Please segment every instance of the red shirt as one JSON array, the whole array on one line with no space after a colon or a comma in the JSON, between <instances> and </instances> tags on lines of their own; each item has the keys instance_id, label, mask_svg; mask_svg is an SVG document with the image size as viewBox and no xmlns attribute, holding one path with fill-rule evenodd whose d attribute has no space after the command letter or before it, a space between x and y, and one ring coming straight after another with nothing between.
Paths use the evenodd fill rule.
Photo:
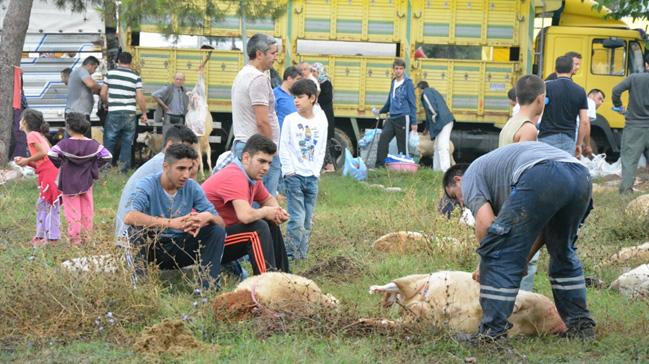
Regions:
<instances>
[{"instance_id":1,"label":"red shirt","mask_svg":"<svg viewBox=\"0 0 649 364\"><path fill-rule=\"evenodd\" d=\"M219 214L224 220L227 227L241 222L237 218L232 202L234 200L244 200L251 204L255 202L262 204L270 195L261 180L251 180L241 166L237 162L233 162L218 172L207 179L202 185L202 187L208 199L214 206Z\"/></svg>"},{"instance_id":2,"label":"red shirt","mask_svg":"<svg viewBox=\"0 0 649 364\"><path fill-rule=\"evenodd\" d=\"M30 131L27 135L27 143L30 155L34 155L37 151L35 144L41 144L42 148L46 153L49 151L50 147L49 143L45 137L41 133L34 131ZM34 161L30 163L32 167L36 169L43 163L49 159L46 154L42 159Z\"/></svg>"}]
</instances>

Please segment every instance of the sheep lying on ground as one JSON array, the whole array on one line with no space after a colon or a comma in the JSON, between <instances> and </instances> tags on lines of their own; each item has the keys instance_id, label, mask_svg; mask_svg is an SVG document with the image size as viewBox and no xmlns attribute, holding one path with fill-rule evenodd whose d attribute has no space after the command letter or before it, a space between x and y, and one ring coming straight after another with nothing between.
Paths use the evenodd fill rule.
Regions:
<instances>
[{"instance_id":1,"label":"sheep lying on ground","mask_svg":"<svg viewBox=\"0 0 649 364\"><path fill-rule=\"evenodd\" d=\"M643 263L649 263L649 242L645 242L644 244L636 246L622 248L620 251L614 254L610 257L604 261L603 261L601 265L605 266L617 263L623 263L629 261L639 261Z\"/></svg>"},{"instance_id":2,"label":"sheep lying on ground","mask_svg":"<svg viewBox=\"0 0 649 364\"><path fill-rule=\"evenodd\" d=\"M628 215L633 216L638 218L642 218L649 215L649 194L645 194L638 197L631 201L627 206L625 211Z\"/></svg>"},{"instance_id":3,"label":"sheep lying on ground","mask_svg":"<svg viewBox=\"0 0 649 364\"><path fill-rule=\"evenodd\" d=\"M449 252L463 252L467 247L464 243L455 237L433 236L427 235L419 232L405 231L399 231L386 234L375 240L372 246L375 250L388 253L415 253L420 252L425 249Z\"/></svg>"},{"instance_id":4,"label":"sheep lying on ground","mask_svg":"<svg viewBox=\"0 0 649 364\"><path fill-rule=\"evenodd\" d=\"M649 264L644 264L628 272L623 274L619 277L611 284L610 288L620 291L621 294L634 298L641 297L649 297Z\"/></svg>"},{"instance_id":5,"label":"sheep lying on ground","mask_svg":"<svg viewBox=\"0 0 649 364\"><path fill-rule=\"evenodd\" d=\"M383 305L388 308L398 301L406 314L406 320L425 319L437 327L446 328L456 332L473 333L477 332L482 315L482 310L479 303L480 285L472 279L470 273L453 271L442 271L430 274L419 274L403 277L381 286L370 286L370 293L384 293ZM549 298L539 294L523 291L519 291L515 304L514 310L509 320L514 325L509 331L509 335L529 335L556 334L564 332L567 328L559 315L555 305ZM380 323L386 327L395 323Z\"/></svg>"},{"instance_id":6,"label":"sheep lying on ground","mask_svg":"<svg viewBox=\"0 0 649 364\"><path fill-rule=\"evenodd\" d=\"M274 272L269 272L263 274L247 278L236 287L234 291L222 294L214 298L212 305L218 317L226 319L238 320L248 318L255 310L262 310L274 312L297 312L307 314L314 312L323 307L335 308L338 304L338 300L330 294L324 294L314 281L306 278L288 273Z\"/></svg>"}]
</instances>

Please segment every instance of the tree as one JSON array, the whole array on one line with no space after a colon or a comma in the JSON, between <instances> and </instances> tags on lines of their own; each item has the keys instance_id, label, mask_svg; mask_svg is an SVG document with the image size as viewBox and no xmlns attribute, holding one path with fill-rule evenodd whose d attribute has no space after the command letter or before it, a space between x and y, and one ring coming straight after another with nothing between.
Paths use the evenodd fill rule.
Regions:
<instances>
[{"instance_id":1,"label":"tree","mask_svg":"<svg viewBox=\"0 0 649 364\"><path fill-rule=\"evenodd\" d=\"M156 19L161 33L170 36L188 32L200 32L205 25L205 19L221 19L230 9L234 9L238 15L244 14L249 19L269 18L276 19L286 11L286 0L277 1L267 0L161 0L120 0L119 7L122 22L137 30L144 15ZM0 43L0 165L7 164L11 137L11 129L13 121L13 111L12 107L14 80L13 74L14 68L20 66L20 61L30 17L33 1L49 1L47 0L9 0L8 7L3 23L2 36ZM92 6L103 9L107 24L114 18L117 0L48 0L61 8L67 8L74 12L81 12ZM0 0L1 5L5 0Z\"/></svg>"},{"instance_id":2,"label":"tree","mask_svg":"<svg viewBox=\"0 0 649 364\"><path fill-rule=\"evenodd\" d=\"M10 0L8 5L7 12L3 21L2 37L0 41L0 165L4 165L8 162L13 120L13 109L14 67L20 66L21 53L23 48L29 21L33 0Z\"/></svg>"},{"instance_id":3,"label":"tree","mask_svg":"<svg viewBox=\"0 0 649 364\"><path fill-rule=\"evenodd\" d=\"M623 17L630 17L634 19L649 19L649 0L599 0L595 8L601 9L602 7L606 7L611 10L610 16L616 19L619 19Z\"/></svg>"}]
</instances>

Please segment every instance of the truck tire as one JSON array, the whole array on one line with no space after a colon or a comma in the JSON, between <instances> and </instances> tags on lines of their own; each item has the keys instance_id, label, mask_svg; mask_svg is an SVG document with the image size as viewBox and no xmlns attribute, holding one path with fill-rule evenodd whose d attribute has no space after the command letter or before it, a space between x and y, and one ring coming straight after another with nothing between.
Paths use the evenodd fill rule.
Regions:
<instances>
[{"instance_id":1,"label":"truck tire","mask_svg":"<svg viewBox=\"0 0 649 364\"><path fill-rule=\"evenodd\" d=\"M345 148L349 149L353 155L355 153L355 149L351 138L347 134L346 132L338 128L335 128L334 138L332 138L332 151L335 163L336 170L341 170L344 165L344 152Z\"/></svg>"}]
</instances>

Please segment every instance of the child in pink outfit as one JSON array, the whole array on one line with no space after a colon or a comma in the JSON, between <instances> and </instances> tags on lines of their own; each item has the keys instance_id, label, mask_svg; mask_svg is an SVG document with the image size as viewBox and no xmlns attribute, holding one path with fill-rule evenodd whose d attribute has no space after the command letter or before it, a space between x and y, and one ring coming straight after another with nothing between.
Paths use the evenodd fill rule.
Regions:
<instances>
[{"instance_id":1,"label":"child in pink outfit","mask_svg":"<svg viewBox=\"0 0 649 364\"><path fill-rule=\"evenodd\" d=\"M99 168L103 165L110 162L112 158L110 152L95 140L86 138L84 134L90 126L84 115L79 113L71 113L66 116L67 129L70 137L62 140L49 151L48 155L54 164L60 167L58 182L59 188L63 194L64 213L68 224L68 234L71 245L80 245L84 237L92 230L94 210L92 192L92 185L99 176Z\"/></svg>"},{"instance_id":2,"label":"child in pink outfit","mask_svg":"<svg viewBox=\"0 0 649 364\"><path fill-rule=\"evenodd\" d=\"M26 109L23 113L20 123L20 130L25 133L30 157L15 157L15 163L21 166L29 166L35 169L38 179L39 197L37 203L37 217L36 234L32 240L33 246L39 246L55 242L60 239L60 208L61 196L56 183L58 170L50 160L47 155L50 145L44 135L48 133L49 125L44 120L42 112L32 109Z\"/></svg>"}]
</instances>

